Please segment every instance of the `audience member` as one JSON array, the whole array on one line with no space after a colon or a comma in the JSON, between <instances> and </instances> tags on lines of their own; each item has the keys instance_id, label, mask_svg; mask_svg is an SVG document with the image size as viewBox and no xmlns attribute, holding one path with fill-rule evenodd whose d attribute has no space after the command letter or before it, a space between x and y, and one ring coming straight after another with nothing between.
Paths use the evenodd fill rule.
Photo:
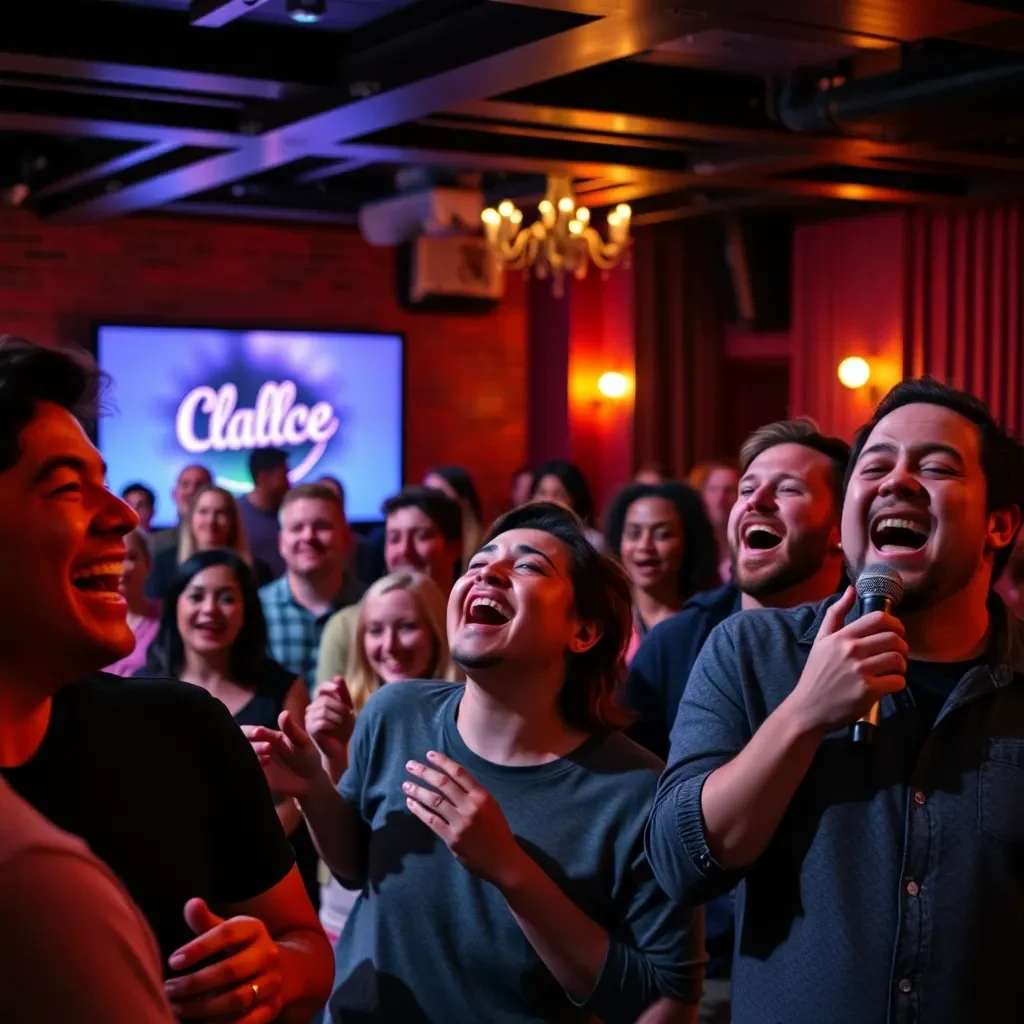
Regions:
<instances>
[{"instance_id":1,"label":"audience member","mask_svg":"<svg viewBox=\"0 0 1024 1024\"><path fill-rule=\"evenodd\" d=\"M50 1024L67 1021L77 1024L175 1024L163 991L159 950L144 919L110 871L90 853L85 844L54 827L26 803L0 777L0 1019L11 1024Z\"/></svg>"},{"instance_id":2,"label":"audience member","mask_svg":"<svg viewBox=\"0 0 1024 1024\"><path fill-rule=\"evenodd\" d=\"M1016 619L1024 619L1024 534L1018 534L1006 566L994 587Z\"/></svg>"},{"instance_id":3,"label":"audience member","mask_svg":"<svg viewBox=\"0 0 1024 1024\"><path fill-rule=\"evenodd\" d=\"M145 664L148 647L157 633L160 605L146 597L144 592L145 584L151 565L150 549L137 529L124 536L125 550L122 575L117 588L126 603L127 621L136 641L133 651L104 670L113 675L130 676Z\"/></svg>"},{"instance_id":4,"label":"audience member","mask_svg":"<svg viewBox=\"0 0 1024 1024\"><path fill-rule=\"evenodd\" d=\"M379 575L374 564L377 560L377 556L367 538L353 529L350 533L350 546L346 559L346 573L365 586L377 579ZM315 482L329 488L338 498L347 522L346 493L344 486L338 478L331 476L322 476Z\"/></svg>"},{"instance_id":5,"label":"audience member","mask_svg":"<svg viewBox=\"0 0 1024 1024\"><path fill-rule=\"evenodd\" d=\"M0 593L4 640L0 648L0 768L8 784L39 813L83 840L118 875L148 920L172 974L164 989L178 1016L207 1018L246 1014L297 1022L309 1019L330 990L330 953L249 746L222 706L197 688L166 680L133 681L90 672L130 653L134 642L118 587L125 551L122 539L138 522L130 508L106 489L104 464L73 414L91 414L98 373L88 358L15 340L0 343L0 566L17 584Z\"/></svg>"},{"instance_id":6,"label":"audience member","mask_svg":"<svg viewBox=\"0 0 1024 1024\"><path fill-rule=\"evenodd\" d=\"M484 532L482 510L475 484L466 470L457 466L438 466L430 470L425 477L424 485L440 491L459 504L462 512L462 565L466 566L478 549Z\"/></svg>"},{"instance_id":7,"label":"audience member","mask_svg":"<svg viewBox=\"0 0 1024 1024\"><path fill-rule=\"evenodd\" d=\"M671 756L647 831L647 847L658 878L673 898L699 903L740 883L733 996L734 1019L862 1024L867 1021L925 1019L940 1024L1003 1019L1024 997L1018 954L1024 947L1024 906L1016 896L1024 828L1018 785L1024 736L1024 628L990 592L1018 531L1024 499L1024 453L978 399L927 379L904 381L890 391L855 440L842 512L842 537L851 580L868 564L886 561L899 572L905 590L895 614L862 613L853 587L820 603L735 615L713 631L696 662L673 729ZM852 743L848 727L879 703L880 719L871 745Z\"/></svg>"},{"instance_id":8,"label":"audience member","mask_svg":"<svg viewBox=\"0 0 1024 1024\"><path fill-rule=\"evenodd\" d=\"M461 675L451 659L446 634L446 599L434 581L425 575L404 570L382 578L370 587L361 603L349 665L344 681L337 679L334 685L322 685L306 716L308 729L315 733L317 719L337 720L345 716L345 705L350 705L354 713L360 712L374 692L384 684L411 679L460 679ZM340 934L357 895L332 878L321 890L320 919L333 945ZM331 769L332 776L340 778L343 764ZM331 746L325 745L324 755L330 765Z\"/></svg>"},{"instance_id":9,"label":"audience member","mask_svg":"<svg viewBox=\"0 0 1024 1024\"><path fill-rule=\"evenodd\" d=\"M728 535L729 516L737 498L739 474L734 461L716 460L698 464L690 472L687 482L701 493L716 535L719 563L720 582L729 583L732 568Z\"/></svg>"},{"instance_id":10,"label":"audience member","mask_svg":"<svg viewBox=\"0 0 1024 1024\"><path fill-rule=\"evenodd\" d=\"M268 565L271 579L277 579L285 573L286 565L278 540L280 530L279 513L290 486L287 454L282 450L270 447L254 449L249 458L249 468L254 488L239 500L239 509L254 556Z\"/></svg>"},{"instance_id":11,"label":"audience member","mask_svg":"<svg viewBox=\"0 0 1024 1024\"><path fill-rule=\"evenodd\" d=\"M148 544L151 540L153 532L153 522L156 501L154 492L148 487L141 483L131 483L122 490L122 498L135 512L139 522L137 530L146 540Z\"/></svg>"},{"instance_id":12,"label":"audience member","mask_svg":"<svg viewBox=\"0 0 1024 1024\"><path fill-rule=\"evenodd\" d=\"M531 499L559 503L574 512L584 523L587 539L599 550L606 550L606 543L603 535L595 528L594 521L595 510L589 487L583 474L575 464L562 460L551 460L542 464L536 471Z\"/></svg>"},{"instance_id":13,"label":"audience member","mask_svg":"<svg viewBox=\"0 0 1024 1024\"><path fill-rule=\"evenodd\" d=\"M661 763L616 731L622 716L612 697L630 628L628 584L620 568L587 543L580 521L561 506L545 503L514 510L496 523L448 601L448 629L454 661L468 673L466 685L438 682L391 683L373 695L356 722L347 769L336 790L310 737L286 715L282 732L254 730L253 744L275 787L295 794L334 875L362 890L337 947L337 982L328 1007L331 1021L513 1021L536 1020L632 1022L660 998L676 1003L676 1020L691 1022L703 975L699 911L685 909L662 895L642 854L642 837Z\"/></svg>"},{"instance_id":14,"label":"audience member","mask_svg":"<svg viewBox=\"0 0 1024 1024\"><path fill-rule=\"evenodd\" d=\"M512 476L509 498L509 509L514 509L528 502L531 497L534 481L534 475L530 466L520 466Z\"/></svg>"},{"instance_id":15,"label":"audience member","mask_svg":"<svg viewBox=\"0 0 1024 1024\"><path fill-rule=\"evenodd\" d=\"M617 495L607 513L606 540L610 551L621 560L630 581L633 604L633 635L627 655L627 664L651 628L679 611L694 594L719 586L714 535L699 493L684 484L674 482L658 484L633 483Z\"/></svg>"},{"instance_id":16,"label":"audience member","mask_svg":"<svg viewBox=\"0 0 1024 1024\"><path fill-rule=\"evenodd\" d=\"M153 533L151 540L151 547L155 558L162 551L168 548L176 551L179 545L181 524L187 521L192 500L199 489L214 484L210 471L201 465L193 464L184 467L179 473L172 495L179 521L175 526L159 530Z\"/></svg>"},{"instance_id":17,"label":"audience member","mask_svg":"<svg viewBox=\"0 0 1024 1024\"><path fill-rule=\"evenodd\" d=\"M252 566L260 584L270 581L270 571L265 562L252 556L246 530L241 517L239 503L228 490L209 484L200 488L195 494L189 509L179 528L179 543L176 549L166 549L156 554L145 588L146 596L161 602L180 565L189 560L196 552L222 548L231 549Z\"/></svg>"},{"instance_id":18,"label":"audience member","mask_svg":"<svg viewBox=\"0 0 1024 1024\"><path fill-rule=\"evenodd\" d=\"M230 550L214 549L200 552L181 565L169 589L157 635L150 648L148 659L136 675L175 678L199 687L221 702L239 725L275 726L283 709L301 721L309 701L305 682L269 657L267 630L252 569ZM314 902L318 901L317 858L294 801L285 797L274 800L281 824L291 840L302 877Z\"/></svg>"},{"instance_id":19,"label":"audience member","mask_svg":"<svg viewBox=\"0 0 1024 1024\"><path fill-rule=\"evenodd\" d=\"M637 484L656 485L668 482L672 479L672 475L664 470L662 466L656 463L648 463L638 468L633 478L633 483Z\"/></svg>"},{"instance_id":20,"label":"audience member","mask_svg":"<svg viewBox=\"0 0 1024 1024\"><path fill-rule=\"evenodd\" d=\"M363 587L345 571L351 536L341 503L331 489L317 484L303 484L287 492L280 509L281 530L279 543L282 558L287 568L287 574L260 589L260 596L268 630L270 650L273 657L295 675L303 678L311 691L315 687L317 663L323 631L328 621L338 610L357 602L362 595Z\"/></svg>"},{"instance_id":21,"label":"audience member","mask_svg":"<svg viewBox=\"0 0 1024 1024\"><path fill-rule=\"evenodd\" d=\"M385 517L385 558L388 574L404 570L423 573L433 579L445 597L450 592L462 554L461 534L462 518L460 506L441 492L427 487L411 486L385 501L382 510ZM353 639L360 608L354 605L340 611L329 620L324 630L316 674L319 682L346 675L353 646Z\"/></svg>"}]
</instances>

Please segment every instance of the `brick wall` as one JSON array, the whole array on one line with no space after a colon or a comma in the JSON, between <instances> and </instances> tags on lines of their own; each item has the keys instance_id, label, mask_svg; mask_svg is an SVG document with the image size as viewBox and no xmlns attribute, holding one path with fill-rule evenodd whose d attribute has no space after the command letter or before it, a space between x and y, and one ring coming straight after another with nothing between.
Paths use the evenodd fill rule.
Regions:
<instances>
[{"instance_id":1,"label":"brick wall","mask_svg":"<svg viewBox=\"0 0 1024 1024\"><path fill-rule=\"evenodd\" d=\"M406 339L406 478L417 482L431 463L460 463L474 475L489 513L499 512L513 470L526 459L526 334L525 295L520 275L509 274L506 298L495 312L480 317L407 313L396 302L394 251L367 246L355 230L335 227L286 226L169 218L132 218L88 225L42 223L26 212L0 208L0 332L17 333L47 343L89 343L94 322L138 321L190 325L356 329L402 332Z\"/></svg>"}]
</instances>

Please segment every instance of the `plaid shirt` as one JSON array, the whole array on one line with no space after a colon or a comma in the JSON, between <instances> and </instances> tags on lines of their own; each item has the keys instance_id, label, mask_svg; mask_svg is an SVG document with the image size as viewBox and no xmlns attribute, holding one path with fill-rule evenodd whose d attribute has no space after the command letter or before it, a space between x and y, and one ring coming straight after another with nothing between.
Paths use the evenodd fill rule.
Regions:
<instances>
[{"instance_id":1,"label":"plaid shirt","mask_svg":"<svg viewBox=\"0 0 1024 1024\"><path fill-rule=\"evenodd\" d=\"M356 602L361 598L364 588L358 581L346 577L341 590L327 610L319 616L296 602L292 595L285 575L261 588L259 593L267 628L271 657L296 675L304 679L312 692L316 685L316 667L322 634L328 619L338 610Z\"/></svg>"}]
</instances>

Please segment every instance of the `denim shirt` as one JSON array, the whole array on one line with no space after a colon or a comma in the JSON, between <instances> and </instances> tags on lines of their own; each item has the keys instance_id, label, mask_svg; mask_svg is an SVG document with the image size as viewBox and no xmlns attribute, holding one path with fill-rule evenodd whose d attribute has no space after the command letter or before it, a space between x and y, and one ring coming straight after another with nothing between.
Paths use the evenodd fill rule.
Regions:
<instances>
[{"instance_id":1,"label":"denim shirt","mask_svg":"<svg viewBox=\"0 0 1024 1024\"><path fill-rule=\"evenodd\" d=\"M645 835L648 855L660 884L672 897L699 904L739 883L733 980L734 1024L948 1024L1015 1020L1024 1017L1024 625L1011 617L997 597L990 605L992 636L988 658L960 679L927 737L918 737L912 696L906 691L882 699L882 715L873 746L854 747L845 728L825 736L768 849L745 871L729 872L717 865L708 848L701 810L701 789L708 776L742 750L755 731L795 688L830 600L785 611L751 611L728 619L713 631L694 666L672 734L671 752Z\"/></svg>"}]
</instances>

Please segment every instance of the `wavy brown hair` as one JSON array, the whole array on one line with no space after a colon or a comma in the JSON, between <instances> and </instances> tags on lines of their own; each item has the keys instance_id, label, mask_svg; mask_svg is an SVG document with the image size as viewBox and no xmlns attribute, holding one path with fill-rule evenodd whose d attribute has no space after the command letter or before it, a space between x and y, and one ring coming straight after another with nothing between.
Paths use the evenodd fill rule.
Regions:
<instances>
[{"instance_id":1,"label":"wavy brown hair","mask_svg":"<svg viewBox=\"0 0 1024 1024\"><path fill-rule=\"evenodd\" d=\"M534 502L507 513L492 525L482 543L487 544L509 530L532 529L547 533L563 543L569 552L569 571L574 593L575 613L583 620L597 625L601 636L592 648L580 654L566 653L566 676L559 698L559 708L566 723L576 729L592 732L623 728L631 719L620 705L619 692L624 676L624 657L632 632L630 585L625 572L616 560L599 552L587 539L583 521L573 512L561 505L549 502Z\"/></svg>"}]
</instances>

